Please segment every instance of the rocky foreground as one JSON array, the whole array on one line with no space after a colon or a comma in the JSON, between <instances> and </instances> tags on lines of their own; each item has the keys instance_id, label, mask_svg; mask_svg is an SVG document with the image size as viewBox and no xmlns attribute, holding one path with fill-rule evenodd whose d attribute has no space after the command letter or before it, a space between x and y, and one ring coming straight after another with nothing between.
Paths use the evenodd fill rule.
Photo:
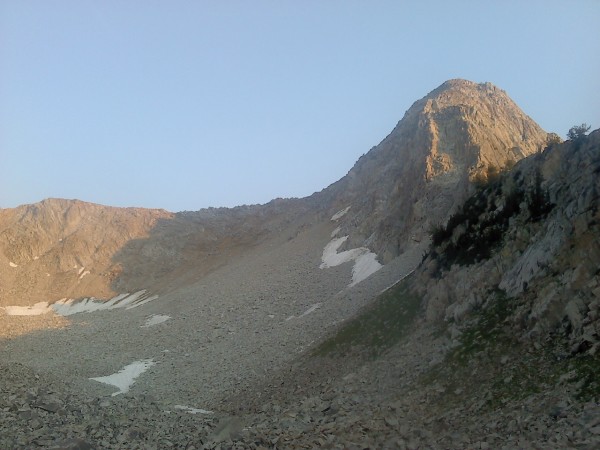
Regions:
<instances>
[{"instance_id":1,"label":"rocky foreground","mask_svg":"<svg viewBox=\"0 0 600 450\"><path fill-rule=\"evenodd\" d=\"M521 397L512 393L515 373L528 364L552 378L552 363L534 349L491 349L487 355L470 359L468 366L457 369L465 378L456 379L438 371L448 352L447 339L433 336L418 323L412 325L394 348L374 353L368 347L335 354L306 356L267 382L225 401L211 414L193 414L167 406L149 396L127 394L115 397L89 397L66 390L64 384L33 372L21 365L1 366L0 448L101 449L325 448L356 449L375 448L438 449L457 448L505 449L528 448L595 449L600 445L600 404L578 398L579 385L567 376L552 379L553 385Z\"/></svg>"}]
</instances>

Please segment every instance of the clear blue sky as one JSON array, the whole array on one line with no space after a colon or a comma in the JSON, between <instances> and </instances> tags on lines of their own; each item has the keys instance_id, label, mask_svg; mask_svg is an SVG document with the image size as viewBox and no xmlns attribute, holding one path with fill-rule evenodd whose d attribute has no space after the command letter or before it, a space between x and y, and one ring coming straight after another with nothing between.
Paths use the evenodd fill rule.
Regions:
<instances>
[{"instance_id":1,"label":"clear blue sky","mask_svg":"<svg viewBox=\"0 0 600 450\"><path fill-rule=\"evenodd\" d=\"M175 211L266 202L277 197L304 197L344 176L361 154L382 141L413 102L450 78L464 78L479 82L490 81L506 91L543 129L564 135L572 125L586 122L598 129L600 121L600 1L304 1L170 1L0 0L0 209L52 197L73 198L115 206L157 207Z\"/></svg>"}]
</instances>

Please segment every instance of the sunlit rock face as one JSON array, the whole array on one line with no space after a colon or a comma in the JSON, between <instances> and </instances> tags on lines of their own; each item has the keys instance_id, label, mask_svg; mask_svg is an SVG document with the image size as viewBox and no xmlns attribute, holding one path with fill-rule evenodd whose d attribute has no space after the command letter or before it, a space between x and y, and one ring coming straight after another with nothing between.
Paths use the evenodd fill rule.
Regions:
<instances>
[{"instance_id":1,"label":"sunlit rock face","mask_svg":"<svg viewBox=\"0 0 600 450\"><path fill-rule=\"evenodd\" d=\"M505 92L489 83L479 84L464 80L449 80L413 104L390 134L378 145L361 158L345 177L330 187L326 194L335 198L336 206L340 208L351 203L352 207L342 223L342 234L349 234L348 248L366 246L374 250L385 262L427 238L432 226L442 222L450 211L463 201L473 191L473 181L485 180L488 176L545 147L549 136L511 100Z\"/></svg>"},{"instance_id":2,"label":"sunlit rock face","mask_svg":"<svg viewBox=\"0 0 600 450\"><path fill-rule=\"evenodd\" d=\"M129 242L147 237L160 220L172 217L172 213L162 210L135 208L118 208L84 202L78 200L48 199L38 203L0 210L0 306L13 305L32 305L38 302L51 302L64 298L78 298L92 296L100 298L111 298L116 294L113 284L122 271L122 265L114 256Z\"/></svg>"}]
</instances>

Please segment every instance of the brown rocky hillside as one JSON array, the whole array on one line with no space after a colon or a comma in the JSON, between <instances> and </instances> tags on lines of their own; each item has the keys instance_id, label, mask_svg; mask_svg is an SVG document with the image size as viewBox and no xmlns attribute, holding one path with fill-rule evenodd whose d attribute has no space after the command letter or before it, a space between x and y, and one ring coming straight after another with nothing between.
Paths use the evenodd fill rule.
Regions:
<instances>
[{"instance_id":1,"label":"brown rocky hillside","mask_svg":"<svg viewBox=\"0 0 600 450\"><path fill-rule=\"evenodd\" d=\"M17 208L0 210L0 305L26 305L41 301L53 301L65 297L74 298L93 295L106 299L115 294L111 283L120 276L122 267L111 258L129 241L148 236L159 220L172 218L172 214L165 211L136 208L117 208L87 203L75 200L49 199L36 204L21 206Z\"/></svg>"}]
</instances>

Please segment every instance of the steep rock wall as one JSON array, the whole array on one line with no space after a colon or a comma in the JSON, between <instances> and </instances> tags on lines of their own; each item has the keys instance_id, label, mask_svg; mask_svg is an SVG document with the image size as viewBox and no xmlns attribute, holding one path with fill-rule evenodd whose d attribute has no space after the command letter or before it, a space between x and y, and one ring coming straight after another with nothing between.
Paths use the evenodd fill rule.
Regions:
<instances>
[{"instance_id":1,"label":"steep rock wall","mask_svg":"<svg viewBox=\"0 0 600 450\"><path fill-rule=\"evenodd\" d=\"M345 177L328 188L328 193L333 199L333 209L353 205L342 225L342 232L351 236L347 246L354 247L364 245L373 249L386 262L416 243L427 239L432 226L444 221L450 211L463 202L473 189L471 182L477 177L485 178L491 165L498 170L544 148L549 136L513 102L505 92L488 83L479 84L464 80L450 80L413 104L392 132L377 146L361 158Z\"/></svg>"},{"instance_id":2,"label":"steep rock wall","mask_svg":"<svg viewBox=\"0 0 600 450\"><path fill-rule=\"evenodd\" d=\"M543 152L523 160L493 185L477 194L490 208L483 212L473 213L461 211L461 218L449 237L440 240L419 270L419 277L415 287L426 299L428 320L446 319L458 331L473 309L482 307L493 290L500 289L508 296L517 300L519 307L511 319L515 330L525 338L545 339L555 333L568 337L572 349L600 349L600 220L600 131L595 131L582 142L568 142L550 147ZM494 243L485 236L496 236L490 231L495 227L500 230L499 219L487 220L502 216L509 206L511 198L519 198L518 202L499 241ZM460 257L462 241L481 248L471 263ZM485 238L491 248L491 256L477 256L487 251ZM513 194L522 188L522 198ZM542 196L534 195L538 186Z\"/></svg>"}]
</instances>

